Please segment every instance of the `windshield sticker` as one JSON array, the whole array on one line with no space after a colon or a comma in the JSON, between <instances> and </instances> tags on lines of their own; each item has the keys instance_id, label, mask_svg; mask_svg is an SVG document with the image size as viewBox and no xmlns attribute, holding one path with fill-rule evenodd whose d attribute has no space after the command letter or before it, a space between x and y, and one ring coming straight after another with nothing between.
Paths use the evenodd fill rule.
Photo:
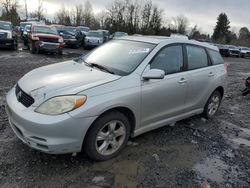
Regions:
<instances>
[{"instance_id":1,"label":"windshield sticker","mask_svg":"<svg viewBox=\"0 0 250 188\"><path fill-rule=\"evenodd\" d=\"M148 48L145 48L143 49L130 50L129 53L130 54L138 54L143 53L147 53L151 50Z\"/></svg>"}]
</instances>

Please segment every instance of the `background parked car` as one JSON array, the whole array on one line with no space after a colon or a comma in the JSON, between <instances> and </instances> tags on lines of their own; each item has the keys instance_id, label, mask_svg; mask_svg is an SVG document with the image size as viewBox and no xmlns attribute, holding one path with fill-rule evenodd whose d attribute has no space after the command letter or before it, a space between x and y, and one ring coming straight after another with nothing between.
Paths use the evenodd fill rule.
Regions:
<instances>
[{"instance_id":1,"label":"background parked car","mask_svg":"<svg viewBox=\"0 0 250 188\"><path fill-rule=\"evenodd\" d=\"M237 47L233 45L228 45L229 50L230 52L230 56L239 57L240 57L240 48Z\"/></svg>"},{"instance_id":2,"label":"background parked car","mask_svg":"<svg viewBox=\"0 0 250 188\"><path fill-rule=\"evenodd\" d=\"M41 21L40 22L38 21L28 21L26 22L20 22L20 29L19 27L20 31L20 35L22 39L23 35L23 34L25 26L28 25L36 24L45 25L45 23Z\"/></svg>"},{"instance_id":3,"label":"background parked car","mask_svg":"<svg viewBox=\"0 0 250 188\"><path fill-rule=\"evenodd\" d=\"M53 27L45 25L33 25L31 28L31 30L28 36L28 46L30 50L31 53L37 53L40 51L56 52L57 53L60 55L63 53L63 49L64 45L63 38L59 36L55 27Z\"/></svg>"},{"instance_id":4,"label":"background parked car","mask_svg":"<svg viewBox=\"0 0 250 188\"><path fill-rule=\"evenodd\" d=\"M220 44L213 44L218 47L220 54L225 57L229 57L230 55L230 51L228 46Z\"/></svg>"},{"instance_id":5,"label":"background parked car","mask_svg":"<svg viewBox=\"0 0 250 188\"><path fill-rule=\"evenodd\" d=\"M31 25L26 25L23 31L23 35L22 38L24 46L27 46L28 44L28 34L29 34L31 29Z\"/></svg>"},{"instance_id":6,"label":"background parked car","mask_svg":"<svg viewBox=\"0 0 250 188\"><path fill-rule=\"evenodd\" d=\"M16 50L18 46L18 42L16 33L13 26L11 22L1 21L0 22L0 47L5 47L10 48L14 50Z\"/></svg>"},{"instance_id":7,"label":"background parked car","mask_svg":"<svg viewBox=\"0 0 250 188\"><path fill-rule=\"evenodd\" d=\"M108 30L104 30L98 29L100 30L96 30L99 31L103 32L103 37L105 38L103 38L105 43L106 42L110 39L110 32Z\"/></svg>"},{"instance_id":8,"label":"background parked car","mask_svg":"<svg viewBox=\"0 0 250 188\"><path fill-rule=\"evenodd\" d=\"M90 30L90 28L88 27L82 26L78 26L80 27L77 27L82 33L83 34L86 36L86 35Z\"/></svg>"},{"instance_id":9,"label":"background parked car","mask_svg":"<svg viewBox=\"0 0 250 188\"><path fill-rule=\"evenodd\" d=\"M79 28L73 27L68 27L66 26L64 27L60 30L58 30L59 35L62 37L63 37L65 45L69 46L70 47L77 47L77 48L83 44L84 38L84 33L83 35Z\"/></svg>"},{"instance_id":10,"label":"background parked car","mask_svg":"<svg viewBox=\"0 0 250 188\"><path fill-rule=\"evenodd\" d=\"M86 36L85 38L84 45L85 49L96 47L104 43L104 32L100 31L89 31Z\"/></svg>"},{"instance_id":11,"label":"background parked car","mask_svg":"<svg viewBox=\"0 0 250 188\"><path fill-rule=\"evenodd\" d=\"M128 33L124 32L115 32L112 36L113 39L116 39L124 36L128 36Z\"/></svg>"},{"instance_id":12,"label":"background parked car","mask_svg":"<svg viewBox=\"0 0 250 188\"><path fill-rule=\"evenodd\" d=\"M240 53L242 58L249 57L250 57L250 48L245 47L241 47L240 49Z\"/></svg>"}]
</instances>

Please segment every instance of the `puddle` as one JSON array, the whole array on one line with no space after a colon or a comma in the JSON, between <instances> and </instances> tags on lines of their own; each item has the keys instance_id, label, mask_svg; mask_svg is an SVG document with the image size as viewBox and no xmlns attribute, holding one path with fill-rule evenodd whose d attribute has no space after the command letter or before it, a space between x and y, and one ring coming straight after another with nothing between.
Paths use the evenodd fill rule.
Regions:
<instances>
[{"instance_id":1,"label":"puddle","mask_svg":"<svg viewBox=\"0 0 250 188\"><path fill-rule=\"evenodd\" d=\"M239 145L244 145L250 147L250 141L246 139L242 138L235 138L234 137L233 142Z\"/></svg>"},{"instance_id":2,"label":"puddle","mask_svg":"<svg viewBox=\"0 0 250 188\"><path fill-rule=\"evenodd\" d=\"M225 171L229 168L222 160L216 158L212 159L211 158L207 158L206 160L199 163L194 166L194 170L198 172L203 178L209 179L212 181L219 183L223 183L224 181L223 175Z\"/></svg>"}]
</instances>

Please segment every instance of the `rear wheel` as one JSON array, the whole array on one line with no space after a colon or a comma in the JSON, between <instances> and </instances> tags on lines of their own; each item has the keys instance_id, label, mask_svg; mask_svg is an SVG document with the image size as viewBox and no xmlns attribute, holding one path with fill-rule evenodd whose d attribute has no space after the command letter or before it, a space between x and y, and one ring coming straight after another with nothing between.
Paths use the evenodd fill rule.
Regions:
<instances>
[{"instance_id":1,"label":"rear wheel","mask_svg":"<svg viewBox=\"0 0 250 188\"><path fill-rule=\"evenodd\" d=\"M221 103L222 97L221 93L217 90L213 92L213 93L208 100L206 104L202 115L206 118L208 119L215 115L218 110Z\"/></svg>"},{"instance_id":2,"label":"rear wheel","mask_svg":"<svg viewBox=\"0 0 250 188\"><path fill-rule=\"evenodd\" d=\"M130 129L130 125L128 120L126 116L121 113L117 111L112 111L101 116L92 126L87 134L84 142L84 146L83 146L85 151L90 158L94 160L101 161L110 159L114 157L125 147L129 137Z\"/></svg>"}]
</instances>

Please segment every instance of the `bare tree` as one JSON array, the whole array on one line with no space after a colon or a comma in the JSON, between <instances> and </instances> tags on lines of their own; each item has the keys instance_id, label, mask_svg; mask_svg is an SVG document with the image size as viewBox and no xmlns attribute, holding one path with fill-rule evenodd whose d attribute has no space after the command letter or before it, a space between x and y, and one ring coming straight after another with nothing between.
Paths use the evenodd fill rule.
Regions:
<instances>
[{"instance_id":1,"label":"bare tree","mask_svg":"<svg viewBox=\"0 0 250 188\"><path fill-rule=\"evenodd\" d=\"M93 10L91 3L88 1L87 0L84 4L83 16L84 20L83 22L85 24L83 25L90 26L93 24L94 17Z\"/></svg>"},{"instance_id":2,"label":"bare tree","mask_svg":"<svg viewBox=\"0 0 250 188\"><path fill-rule=\"evenodd\" d=\"M31 13L30 16L32 18L37 18L37 20L45 20L45 15L44 17L45 11L45 10L43 6L44 1L42 0L38 0L38 3L37 10Z\"/></svg>"},{"instance_id":3,"label":"bare tree","mask_svg":"<svg viewBox=\"0 0 250 188\"><path fill-rule=\"evenodd\" d=\"M19 1L17 0L2 0L0 1L3 6L3 10L6 14L10 14L12 8L13 9L17 9L19 5Z\"/></svg>"},{"instance_id":4,"label":"bare tree","mask_svg":"<svg viewBox=\"0 0 250 188\"><path fill-rule=\"evenodd\" d=\"M2 11L1 19L10 21L14 24L18 24L20 22L20 18L18 14L19 2L18 0L0 0L0 2L2 5L3 6Z\"/></svg>"},{"instance_id":5,"label":"bare tree","mask_svg":"<svg viewBox=\"0 0 250 188\"><path fill-rule=\"evenodd\" d=\"M187 34L187 31L189 23L188 19L183 15L180 15L175 18L173 18L173 28L177 33L182 34Z\"/></svg>"},{"instance_id":6,"label":"bare tree","mask_svg":"<svg viewBox=\"0 0 250 188\"><path fill-rule=\"evenodd\" d=\"M74 13L75 17L74 15L75 19L75 25L77 26L82 25L83 17L84 16L83 13L83 5L78 5L76 6L74 11L76 11Z\"/></svg>"},{"instance_id":7,"label":"bare tree","mask_svg":"<svg viewBox=\"0 0 250 188\"><path fill-rule=\"evenodd\" d=\"M27 4L27 0L24 0L24 3L25 15L26 20L28 20L28 11Z\"/></svg>"},{"instance_id":8,"label":"bare tree","mask_svg":"<svg viewBox=\"0 0 250 188\"><path fill-rule=\"evenodd\" d=\"M55 19L58 24L65 25L71 25L71 22L70 11L66 9L64 5L63 5L56 14L56 18Z\"/></svg>"}]
</instances>

